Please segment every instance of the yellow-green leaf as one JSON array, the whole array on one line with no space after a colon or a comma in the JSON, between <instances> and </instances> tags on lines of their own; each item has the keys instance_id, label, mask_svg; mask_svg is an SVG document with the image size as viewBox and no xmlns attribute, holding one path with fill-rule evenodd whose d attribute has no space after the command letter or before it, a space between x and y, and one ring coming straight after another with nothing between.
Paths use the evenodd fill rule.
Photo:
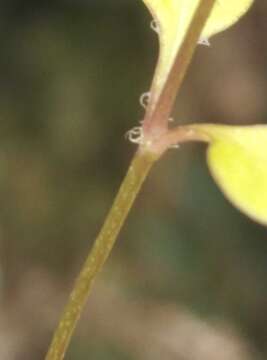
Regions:
<instances>
[{"instance_id":1,"label":"yellow-green leaf","mask_svg":"<svg viewBox=\"0 0 267 360\"><path fill-rule=\"evenodd\" d=\"M241 126L234 126L212 125L200 124L191 127L203 135L206 135L210 140L207 152L207 159L210 170L215 180L221 189L233 204L249 216L259 222L267 225L267 125Z\"/></svg>"},{"instance_id":2,"label":"yellow-green leaf","mask_svg":"<svg viewBox=\"0 0 267 360\"><path fill-rule=\"evenodd\" d=\"M153 86L156 88L156 92L160 92L172 64L185 35L194 13L201 0L143 0L149 9L157 24L159 34L160 48L160 53L159 60ZM202 36L204 40L215 34L227 28L236 22L248 9L253 2L253 0L217 0L215 4L209 19L203 31Z\"/></svg>"}]
</instances>

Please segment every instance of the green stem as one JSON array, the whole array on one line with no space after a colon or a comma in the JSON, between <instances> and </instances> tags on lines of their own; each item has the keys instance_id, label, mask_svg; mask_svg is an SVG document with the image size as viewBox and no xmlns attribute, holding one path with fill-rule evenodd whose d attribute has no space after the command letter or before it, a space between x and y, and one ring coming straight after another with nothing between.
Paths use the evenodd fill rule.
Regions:
<instances>
[{"instance_id":1,"label":"green stem","mask_svg":"<svg viewBox=\"0 0 267 360\"><path fill-rule=\"evenodd\" d=\"M177 94L180 89L194 54L200 36L206 22L210 15L216 0L201 0L194 14L184 39L179 49L173 64L171 68L161 93L157 100L156 104L150 103L147 109L147 112L143 123L144 133L147 135L151 135L155 130L158 134L160 128L164 134L168 126L168 120ZM151 92L153 93L153 82Z\"/></svg>"},{"instance_id":2,"label":"green stem","mask_svg":"<svg viewBox=\"0 0 267 360\"><path fill-rule=\"evenodd\" d=\"M56 330L45 360L61 360L63 359L73 333L89 294L94 280L96 276L102 268L111 251L120 230L148 173L157 157L148 151L144 152L140 151L136 153L112 206L104 224L82 269L77 279L73 290L70 296L69 301L66 306L59 324Z\"/></svg>"},{"instance_id":3,"label":"green stem","mask_svg":"<svg viewBox=\"0 0 267 360\"><path fill-rule=\"evenodd\" d=\"M53 338L45 360L62 360L65 354L72 336L73 332L80 317L95 278L102 268L112 249L121 228L124 223L138 193L149 171L153 164L158 158L169 146L174 141L171 135L168 143L169 132L165 133L166 139L160 139L159 143L151 141L146 142L140 147L131 164L104 224L82 269L77 279L71 294ZM196 44L198 38L211 10L215 0L202 0L190 25L187 35L169 75L167 82L155 110L149 119L145 119L144 127L145 133L153 133L153 129L157 128L158 124L166 123L174 101L177 91L180 87L189 64L192 58ZM181 135L188 139L188 132L182 133L179 129L177 134L173 134L180 139ZM153 152L148 150L154 148Z\"/></svg>"}]
</instances>

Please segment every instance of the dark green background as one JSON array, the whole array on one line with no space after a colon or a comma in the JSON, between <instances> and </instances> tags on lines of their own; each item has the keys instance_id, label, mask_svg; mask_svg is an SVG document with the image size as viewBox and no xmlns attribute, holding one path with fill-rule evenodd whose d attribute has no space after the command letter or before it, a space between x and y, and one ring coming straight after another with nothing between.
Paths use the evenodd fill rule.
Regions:
<instances>
[{"instance_id":1,"label":"dark green background","mask_svg":"<svg viewBox=\"0 0 267 360\"><path fill-rule=\"evenodd\" d=\"M157 56L157 38L149 28L150 17L141 0L28 1L8 0L0 3L0 287L0 360L43 360L52 332L76 275L101 224L124 174L135 147L125 140L124 134L142 119L143 111L139 104L139 95L148 90ZM116 359L159 360L240 360L267 359L267 229L253 222L241 214L227 202L210 177L205 162L205 147L201 145L184 145L178 150L170 151L152 172L130 216L110 259L98 280L67 357L68 360L111 360ZM216 122L238 124L267 123L267 6L264 1L257 0L253 10L232 29L212 39L210 48L199 47L182 92L177 100L174 117L177 124L188 122Z\"/></svg>"}]
</instances>

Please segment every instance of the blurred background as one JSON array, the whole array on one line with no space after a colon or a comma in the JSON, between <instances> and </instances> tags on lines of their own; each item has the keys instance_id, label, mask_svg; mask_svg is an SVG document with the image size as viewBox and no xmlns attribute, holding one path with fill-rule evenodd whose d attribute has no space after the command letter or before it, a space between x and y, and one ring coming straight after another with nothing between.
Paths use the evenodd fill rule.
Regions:
<instances>
[{"instance_id":1,"label":"blurred background","mask_svg":"<svg viewBox=\"0 0 267 360\"><path fill-rule=\"evenodd\" d=\"M157 56L157 38L150 28L151 17L140 0L55 0L51 1L25 0L2 0L0 6L0 294L0 360L40 360L44 358L52 333L76 276L109 208L135 149L125 138L124 134L142 119L143 110L139 104L140 95L148 90ZM267 229L251 221L232 207L216 187L208 172L205 162L205 145L183 145L179 150L170 151L153 170L95 287L77 330L66 359L125 360L267 360ZM267 123L267 1L256 1L253 9L232 29L211 39L211 47L199 46L174 112L175 124L190 122L217 122L231 124Z\"/></svg>"}]
</instances>

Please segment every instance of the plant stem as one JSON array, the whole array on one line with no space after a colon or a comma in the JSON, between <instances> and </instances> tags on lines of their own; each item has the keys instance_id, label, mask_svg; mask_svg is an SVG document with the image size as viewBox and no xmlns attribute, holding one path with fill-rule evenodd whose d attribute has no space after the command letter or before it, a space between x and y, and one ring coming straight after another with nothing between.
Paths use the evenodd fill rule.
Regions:
<instances>
[{"instance_id":1,"label":"plant stem","mask_svg":"<svg viewBox=\"0 0 267 360\"><path fill-rule=\"evenodd\" d=\"M103 226L76 281L74 288L70 296L69 301L66 306L59 324L56 330L45 360L61 360L63 359L73 333L91 289L94 280L96 276L102 268L111 251L120 230L139 191L153 164L157 160L157 156L148 151L143 152L139 150L134 157L124 180L121 186Z\"/></svg>"},{"instance_id":2,"label":"plant stem","mask_svg":"<svg viewBox=\"0 0 267 360\"><path fill-rule=\"evenodd\" d=\"M191 60L202 29L212 9L215 0L202 0L199 5L190 25L184 41L170 72L163 90L157 102L155 109L152 114L146 115L143 128L145 135L152 135L153 141L148 141L143 144L136 153L103 226L93 246L77 279L58 326L55 332L45 360L63 360L74 330L80 317L95 278L102 268L112 249L121 228L124 223L138 193L153 164L168 147L178 139L186 141L195 137L186 131L179 129L174 133L166 132L168 119L176 94L180 87ZM162 127L165 133L166 141L163 139L158 142L159 138L153 140L153 131L159 127Z\"/></svg>"},{"instance_id":3,"label":"plant stem","mask_svg":"<svg viewBox=\"0 0 267 360\"><path fill-rule=\"evenodd\" d=\"M192 59L199 39L204 26L212 10L216 0L201 0L194 14L182 44L176 56L175 60L166 80L165 84L160 95L155 104L150 103L147 109L147 112L143 123L143 127L145 136L150 137L155 133L160 136L165 132L168 127L168 120L177 94L180 89ZM151 92L153 95L153 82Z\"/></svg>"}]
</instances>

